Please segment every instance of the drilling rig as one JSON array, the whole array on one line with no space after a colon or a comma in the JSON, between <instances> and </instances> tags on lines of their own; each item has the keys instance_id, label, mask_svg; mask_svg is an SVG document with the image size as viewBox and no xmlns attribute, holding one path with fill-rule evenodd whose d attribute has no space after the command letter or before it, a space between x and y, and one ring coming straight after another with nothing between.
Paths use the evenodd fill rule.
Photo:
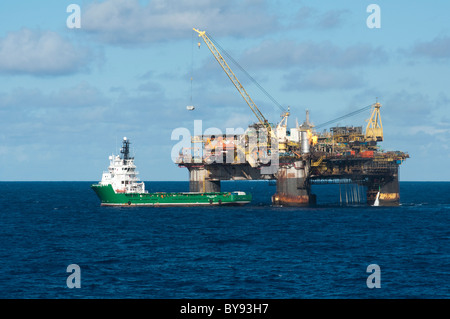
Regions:
<instances>
[{"instance_id":1,"label":"drilling rig","mask_svg":"<svg viewBox=\"0 0 450 319\"><path fill-rule=\"evenodd\" d=\"M338 120L373 109L364 133L361 125L357 127L341 126L331 127L329 132L316 133L315 129L324 125L314 126L309 119L309 111L306 111L306 118L303 123L287 130L287 120L290 114L289 108L281 114L282 119L276 126L272 126L256 105L227 63L212 39L206 32L193 29L201 37L215 58L257 118L257 123L250 125L244 134L231 136L192 136L192 147L183 150L177 160L177 165L188 168L190 176L190 192L220 192L220 180L276 180L277 189L271 200L274 205L289 206L308 206L316 203L316 197L311 191L311 184L338 183L352 183L366 187L366 204L374 205L376 197L380 206L399 205L400 200L398 175L399 167L409 155L401 151L382 152L377 143L383 141L383 130L380 111L381 106L378 102L323 124L330 124ZM195 155L191 152L194 149L206 150Z\"/></svg>"}]
</instances>

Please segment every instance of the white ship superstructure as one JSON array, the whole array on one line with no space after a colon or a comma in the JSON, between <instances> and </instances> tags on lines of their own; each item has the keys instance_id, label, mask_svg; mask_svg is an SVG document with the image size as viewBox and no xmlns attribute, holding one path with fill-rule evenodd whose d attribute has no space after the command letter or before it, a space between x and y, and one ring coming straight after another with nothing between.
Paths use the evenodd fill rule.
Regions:
<instances>
[{"instance_id":1,"label":"white ship superstructure","mask_svg":"<svg viewBox=\"0 0 450 319\"><path fill-rule=\"evenodd\" d=\"M110 164L107 172L103 172L102 178L99 184L102 185L111 185L116 193L146 193L144 182L140 181L138 177L138 172L136 171L136 167L134 163L134 157L129 157L129 146L130 142L124 137L121 152L122 156L118 155L114 155L109 156Z\"/></svg>"}]
</instances>

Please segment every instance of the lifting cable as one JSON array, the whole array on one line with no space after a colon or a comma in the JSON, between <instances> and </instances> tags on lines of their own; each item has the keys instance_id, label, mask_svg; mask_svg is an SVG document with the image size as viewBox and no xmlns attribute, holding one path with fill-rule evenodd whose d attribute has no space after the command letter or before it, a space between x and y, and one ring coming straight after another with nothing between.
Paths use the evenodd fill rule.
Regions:
<instances>
[{"instance_id":1,"label":"lifting cable","mask_svg":"<svg viewBox=\"0 0 450 319\"><path fill-rule=\"evenodd\" d=\"M194 55L194 34L192 34L191 43L191 60L190 73L191 73L190 80L190 105L193 105L192 102L193 81L193 73Z\"/></svg>"},{"instance_id":2,"label":"lifting cable","mask_svg":"<svg viewBox=\"0 0 450 319\"><path fill-rule=\"evenodd\" d=\"M316 129L324 127L335 122L343 119L349 117L356 115L365 111L371 108L374 105L369 105L360 109L347 114L337 118L333 120L328 121L319 125L315 126Z\"/></svg>"},{"instance_id":3,"label":"lifting cable","mask_svg":"<svg viewBox=\"0 0 450 319\"><path fill-rule=\"evenodd\" d=\"M212 38L211 35L206 32L206 34L211 41L212 42L213 42L215 46L219 48L222 53L227 56L227 58L235 64L252 82L270 99L273 103L277 105L282 112L285 112L285 109L258 83L238 62L225 50L221 47L219 43Z\"/></svg>"}]
</instances>

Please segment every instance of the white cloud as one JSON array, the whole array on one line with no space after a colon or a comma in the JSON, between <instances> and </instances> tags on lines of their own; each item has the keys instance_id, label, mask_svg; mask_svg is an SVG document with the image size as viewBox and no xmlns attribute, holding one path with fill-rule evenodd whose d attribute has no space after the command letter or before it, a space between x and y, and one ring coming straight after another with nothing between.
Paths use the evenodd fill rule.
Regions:
<instances>
[{"instance_id":1,"label":"white cloud","mask_svg":"<svg viewBox=\"0 0 450 319\"><path fill-rule=\"evenodd\" d=\"M217 35L251 36L262 35L274 28L277 24L275 17L267 12L263 1L248 1L244 3L237 1L215 1L211 0L191 1L160 0L151 2L145 6L141 5L137 0L108 0L88 5L83 14L83 25L82 29L96 35L104 42L122 45L132 43L136 44L147 43L175 38L186 38L190 36L193 27L205 29Z\"/></svg>"},{"instance_id":2,"label":"white cloud","mask_svg":"<svg viewBox=\"0 0 450 319\"><path fill-rule=\"evenodd\" d=\"M440 135L448 137L450 132L450 128L446 127L438 127L430 125L414 125L416 126L412 126L409 128L409 132L414 135L415 134L419 134L421 133L429 135Z\"/></svg>"},{"instance_id":3,"label":"white cloud","mask_svg":"<svg viewBox=\"0 0 450 319\"><path fill-rule=\"evenodd\" d=\"M298 43L294 41L284 40L268 40L263 42L258 46L250 49L245 52L241 60L243 65L254 66L260 66L280 68L292 68L292 66L299 66L311 68L319 66L346 67L350 67L380 62L387 60L387 55L383 49L378 47L376 48L368 44L360 44L342 48L328 41L318 43L314 42L306 42Z\"/></svg>"},{"instance_id":4,"label":"white cloud","mask_svg":"<svg viewBox=\"0 0 450 319\"><path fill-rule=\"evenodd\" d=\"M338 27L344 23L344 18L349 14L349 10L331 10L322 14L318 19L317 26L322 29L330 29Z\"/></svg>"},{"instance_id":5,"label":"white cloud","mask_svg":"<svg viewBox=\"0 0 450 319\"><path fill-rule=\"evenodd\" d=\"M67 113L72 109L76 110L84 107L88 108L109 103L108 99L95 87L86 82L81 82L68 88L64 88L51 92L47 94L36 88L30 88L18 87L12 90L8 93L0 93L0 109L5 109L29 112L29 111L41 109L63 109L63 111Z\"/></svg>"},{"instance_id":6,"label":"white cloud","mask_svg":"<svg viewBox=\"0 0 450 319\"><path fill-rule=\"evenodd\" d=\"M88 61L88 51L74 46L73 44L56 33L51 31L37 31L26 28L24 28L19 31L11 32L3 38L0 38L0 73L17 74L48 75L62 75L77 72L87 65Z\"/></svg>"},{"instance_id":7,"label":"white cloud","mask_svg":"<svg viewBox=\"0 0 450 319\"><path fill-rule=\"evenodd\" d=\"M389 114L389 117L384 117L383 122L385 122L393 128L396 127L401 130L405 127L410 128L412 123L417 124L415 126L434 125L435 121L435 116L434 112L438 110L440 107L435 98L429 94L418 92L411 92L403 90L386 94L385 103L389 108L384 112Z\"/></svg>"},{"instance_id":8,"label":"white cloud","mask_svg":"<svg viewBox=\"0 0 450 319\"><path fill-rule=\"evenodd\" d=\"M362 77L348 72L340 71L335 71L327 69L320 69L305 74L299 71L294 71L284 77L286 81L285 90L311 90L350 89L358 88L364 85L364 81Z\"/></svg>"},{"instance_id":9,"label":"white cloud","mask_svg":"<svg viewBox=\"0 0 450 319\"><path fill-rule=\"evenodd\" d=\"M434 59L445 59L450 58L450 37L439 37L427 42L423 42L417 43L414 47L412 51L414 55L428 57Z\"/></svg>"}]
</instances>

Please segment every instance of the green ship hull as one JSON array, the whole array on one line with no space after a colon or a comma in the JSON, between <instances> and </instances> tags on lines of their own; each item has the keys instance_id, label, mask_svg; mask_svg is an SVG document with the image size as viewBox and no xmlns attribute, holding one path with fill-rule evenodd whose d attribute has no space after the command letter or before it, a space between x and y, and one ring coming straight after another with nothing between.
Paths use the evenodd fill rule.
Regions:
<instances>
[{"instance_id":1,"label":"green ship hull","mask_svg":"<svg viewBox=\"0 0 450 319\"><path fill-rule=\"evenodd\" d=\"M199 206L222 205L244 205L248 203L252 200L252 195L241 192L225 192L203 193L196 193L192 192L186 193L116 193L113 189L111 185L105 185L95 184L91 186L101 201L101 206L156 206Z\"/></svg>"}]
</instances>

